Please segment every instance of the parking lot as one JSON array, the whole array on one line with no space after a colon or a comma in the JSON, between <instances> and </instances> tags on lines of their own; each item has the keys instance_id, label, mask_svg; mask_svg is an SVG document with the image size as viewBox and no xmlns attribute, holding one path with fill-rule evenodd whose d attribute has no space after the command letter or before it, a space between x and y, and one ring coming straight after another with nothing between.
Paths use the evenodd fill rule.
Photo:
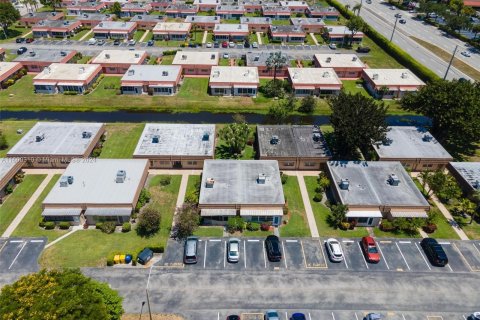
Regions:
<instances>
[{"instance_id":1,"label":"parking lot","mask_svg":"<svg viewBox=\"0 0 480 320\"><path fill-rule=\"evenodd\" d=\"M363 271L420 272L480 272L480 241L439 241L449 258L449 264L445 267L436 267L431 264L420 245L420 239L385 239L376 241L381 255L381 261L375 264L367 262L361 248L359 239L339 239L344 253L344 260L340 262L331 262L325 247L325 239L301 238L281 238L281 247L284 258L279 262L270 262L267 257L263 239L253 238L241 239L240 248L240 258L238 263L228 263L227 258L227 238L209 239L203 238L198 242L197 255L198 263L191 265L183 265L183 242L170 240L166 252L156 266L171 267L182 267L190 269L229 270L320 270L325 269Z\"/></svg>"},{"instance_id":2,"label":"parking lot","mask_svg":"<svg viewBox=\"0 0 480 320\"><path fill-rule=\"evenodd\" d=\"M0 238L0 273L5 272L34 272L39 270L39 266L37 261L39 256L47 242L46 238L12 238L6 239Z\"/></svg>"}]
</instances>

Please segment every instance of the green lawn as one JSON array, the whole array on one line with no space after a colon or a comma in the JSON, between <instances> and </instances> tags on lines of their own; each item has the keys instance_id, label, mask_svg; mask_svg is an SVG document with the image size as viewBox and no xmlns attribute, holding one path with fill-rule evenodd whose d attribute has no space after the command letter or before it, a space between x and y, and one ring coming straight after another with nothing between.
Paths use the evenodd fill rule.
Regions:
<instances>
[{"instance_id":1,"label":"green lawn","mask_svg":"<svg viewBox=\"0 0 480 320\"><path fill-rule=\"evenodd\" d=\"M0 158L5 157L7 153L22 137L26 132L32 128L36 121L3 121L0 123L1 127L1 130L4 134L7 140L8 148L0 151ZM18 129L23 130L24 134L17 134Z\"/></svg>"},{"instance_id":2,"label":"green lawn","mask_svg":"<svg viewBox=\"0 0 480 320\"><path fill-rule=\"evenodd\" d=\"M460 223L461 223L463 231L464 231L471 240L480 240L480 224L475 221L475 219L470 225L470 217L463 219L465 218L459 218L455 216L454 215L455 220Z\"/></svg>"},{"instance_id":3,"label":"green lawn","mask_svg":"<svg viewBox=\"0 0 480 320\"><path fill-rule=\"evenodd\" d=\"M308 176L304 177L310 201L315 218L318 231L321 237L361 237L369 235L366 228L361 227L357 227L353 230L345 230L335 229L330 226L327 221L327 218L331 210L321 203L313 201L313 198L315 193L315 189L317 185L316 176Z\"/></svg>"},{"instance_id":4,"label":"green lawn","mask_svg":"<svg viewBox=\"0 0 480 320\"><path fill-rule=\"evenodd\" d=\"M93 56L82 55L82 58L78 60L77 59L77 64L87 64L88 62L92 57Z\"/></svg>"},{"instance_id":5,"label":"green lawn","mask_svg":"<svg viewBox=\"0 0 480 320\"><path fill-rule=\"evenodd\" d=\"M325 41L321 34L315 34L315 36L317 40L318 44L324 44L325 42Z\"/></svg>"},{"instance_id":6,"label":"green lawn","mask_svg":"<svg viewBox=\"0 0 480 320\"><path fill-rule=\"evenodd\" d=\"M90 29L85 29L75 34L71 39L72 40L79 40L84 36L92 30ZM85 41L93 37L93 31L92 34L83 40Z\"/></svg>"},{"instance_id":7,"label":"green lawn","mask_svg":"<svg viewBox=\"0 0 480 320\"><path fill-rule=\"evenodd\" d=\"M139 30L135 31L133 38L134 40L138 42L144 34L145 32L145 30Z\"/></svg>"},{"instance_id":8,"label":"green lawn","mask_svg":"<svg viewBox=\"0 0 480 320\"><path fill-rule=\"evenodd\" d=\"M309 33L306 33L305 41L304 44L309 45L316 45L311 36Z\"/></svg>"},{"instance_id":9,"label":"green lawn","mask_svg":"<svg viewBox=\"0 0 480 320\"><path fill-rule=\"evenodd\" d=\"M371 97L367 90L363 87L362 82L361 80L342 80L343 88L346 92L354 94L359 93L367 97Z\"/></svg>"},{"instance_id":10,"label":"green lawn","mask_svg":"<svg viewBox=\"0 0 480 320\"><path fill-rule=\"evenodd\" d=\"M15 53L10 53L7 49L7 52L5 54L5 61L7 62L11 62L16 58L19 56Z\"/></svg>"},{"instance_id":11,"label":"green lawn","mask_svg":"<svg viewBox=\"0 0 480 320\"><path fill-rule=\"evenodd\" d=\"M56 239L67 232L66 230L46 230L37 226L42 218L41 216L42 210L42 203L48 194L57 182L61 175L55 175L48 184L32 207L31 208L21 222L13 232L12 236L17 237L48 237L48 243Z\"/></svg>"},{"instance_id":12,"label":"green lawn","mask_svg":"<svg viewBox=\"0 0 480 320\"><path fill-rule=\"evenodd\" d=\"M223 235L223 227L219 226L220 227L200 227L192 234L199 237L222 237Z\"/></svg>"},{"instance_id":13,"label":"green lawn","mask_svg":"<svg viewBox=\"0 0 480 320\"><path fill-rule=\"evenodd\" d=\"M159 40L155 40L155 46L162 47L179 47L184 44L185 44L186 41L177 41L169 40L171 41Z\"/></svg>"},{"instance_id":14,"label":"green lawn","mask_svg":"<svg viewBox=\"0 0 480 320\"><path fill-rule=\"evenodd\" d=\"M200 182L200 175L189 175L187 185L186 191L186 195L196 191L196 187Z\"/></svg>"},{"instance_id":15,"label":"green lawn","mask_svg":"<svg viewBox=\"0 0 480 320\"><path fill-rule=\"evenodd\" d=\"M362 42L362 46L366 46L371 48L371 51L364 56L360 56L360 58L363 62L367 64L369 68L403 68L403 66L399 63L392 57L390 56L370 39L365 36Z\"/></svg>"},{"instance_id":16,"label":"green lawn","mask_svg":"<svg viewBox=\"0 0 480 320\"><path fill-rule=\"evenodd\" d=\"M265 45L270 43L270 40L267 33L265 31L264 33L262 33L261 37L262 41L262 45L263 44ZM272 20L275 21L277 20Z\"/></svg>"},{"instance_id":17,"label":"green lawn","mask_svg":"<svg viewBox=\"0 0 480 320\"><path fill-rule=\"evenodd\" d=\"M272 20L272 25L289 25L291 24L289 19L283 20L279 20L276 19Z\"/></svg>"},{"instance_id":18,"label":"green lawn","mask_svg":"<svg viewBox=\"0 0 480 320\"><path fill-rule=\"evenodd\" d=\"M120 89L121 79L121 77L115 76L105 76L100 82L95 89L89 95L89 97L100 98L104 98L114 96L116 96L118 88L119 89Z\"/></svg>"},{"instance_id":19,"label":"green lawn","mask_svg":"<svg viewBox=\"0 0 480 320\"><path fill-rule=\"evenodd\" d=\"M247 237L266 237L269 235L273 234L273 231L261 231L263 230L253 231L245 230L242 232L242 236Z\"/></svg>"},{"instance_id":20,"label":"green lawn","mask_svg":"<svg viewBox=\"0 0 480 320\"><path fill-rule=\"evenodd\" d=\"M27 28L22 26L10 26L7 31L7 36L5 39L4 31L0 32L0 43L11 42L16 38L21 36L31 31Z\"/></svg>"},{"instance_id":21,"label":"green lawn","mask_svg":"<svg viewBox=\"0 0 480 320\"><path fill-rule=\"evenodd\" d=\"M289 176L287 183L283 185L284 195L288 204L289 212L290 212L289 217L284 217L284 219L288 219L288 223L286 225L282 225L280 229L280 235L283 237L310 237L311 235L301 195L297 177L295 176Z\"/></svg>"},{"instance_id":22,"label":"green lawn","mask_svg":"<svg viewBox=\"0 0 480 320\"><path fill-rule=\"evenodd\" d=\"M460 238L459 237L453 228L449 223L447 219L440 213L439 216L440 216L439 221L435 224L437 224L437 230L433 233L428 236L435 238L448 239L455 239L459 240ZM436 208L432 208L432 210L438 209L435 207Z\"/></svg>"},{"instance_id":23,"label":"green lawn","mask_svg":"<svg viewBox=\"0 0 480 320\"><path fill-rule=\"evenodd\" d=\"M0 237L27 202L44 179L45 179L46 175L39 175L35 174L33 175L25 175L24 181L16 186L13 193L9 195L4 203L0 207Z\"/></svg>"},{"instance_id":24,"label":"green lawn","mask_svg":"<svg viewBox=\"0 0 480 320\"><path fill-rule=\"evenodd\" d=\"M176 55L164 55L162 56L161 65L171 65L175 56Z\"/></svg>"},{"instance_id":25,"label":"green lawn","mask_svg":"<svg viewBox=\"0 0 480 320\"><path fill-rule=\"evenodd\" d=\"M206 40L206 42L211 42L213 45L214 40L213 39L213 34L212 32L208 32Z\"/></svg>"},{"instance_id":26,"label":"green lawn","mask_svg":"<svg viewBox=\"0 0 480 320\"><path fill-rule=\"evenodd\" d=\"M152 237L146 238L138 236L134 230L127 233L121 233L107 234L103 233L99 230L83 230L75 233L49 248L45 250L40 258L41 267L50 268L77 267L96 267L105 266L107 257L112 254L129 253L136 256L143 248L150 246L166 246L170 232L176 200L181 179L181 176L172 176L171 184L164 187L157 185L162 176L155 176L150 181L149 189L152 195L151 203L159 207L162 215L160 231ZM88 250L83 249L88 246Z\"/></svg>"},{"instance_id":27,"label":"green lawn","mask_svg":"<svg viewBox=\"0 0 480 320\"><path fill-rule=\"evenodd\" d=\"M230 66L230 60L225 58L220 58L219 62L219 66Z\"/></svg>"},{"instance_id":28,"label":"green lawn","mask_svg":"<svg viewBox=\"0 0 480 320\"><path fill-rule=\"evenodd\" d=\"M112 158L116 159L121 158L131 158L144 127L144 123L106 123L107 140L104 143L100 158Z\"/></svg>"}]
</instances>

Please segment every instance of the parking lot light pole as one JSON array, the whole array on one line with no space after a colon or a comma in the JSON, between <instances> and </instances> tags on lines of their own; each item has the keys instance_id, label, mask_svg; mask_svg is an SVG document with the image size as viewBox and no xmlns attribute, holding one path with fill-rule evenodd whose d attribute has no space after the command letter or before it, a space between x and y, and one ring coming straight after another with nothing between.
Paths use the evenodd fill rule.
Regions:
<instances>
[{"instance_id":1,"label":"parking lot light pole","mask_svg":"<svg viewBox=\"0 0 480 320\"><path fill-rule=\"evenodd\" d=\"M456 52L458 48L458 45L456 45L456 46L453 53L448 65L447 69L444 76L443 80L445 80L447 76L452 63L455 56Z\"/></svg>"},{"instance_id":2,"label":"parking lot light pole","mask_svg":"<svg viewBox=\"0 0 480 320\"><path fill-rule=\"evenodd\" d=\"M393 38L396 28L396 27L399 17L397 14L395 17L395 22L394 27L392 31L391 37L390 38L390 42L392 42Z\"/></svg>"},{"instance_id":3,"label":"parking lot light pole","mask_svg":"<svg viewBox=\"0 0 480 320\"><path fill-rule=\"evenodd\" d=\"M144 301L142 301L142 303L140 313L139 320L141 320L143 311L143 308L146 302Z\"/></svg>"}]
</instances>

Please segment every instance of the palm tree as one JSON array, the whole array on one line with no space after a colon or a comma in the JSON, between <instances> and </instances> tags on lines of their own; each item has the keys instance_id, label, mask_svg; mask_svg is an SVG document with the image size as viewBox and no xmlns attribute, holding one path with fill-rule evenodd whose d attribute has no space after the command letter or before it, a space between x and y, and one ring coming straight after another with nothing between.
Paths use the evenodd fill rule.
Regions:
<instances>
[{"instance_id":1,"label":"palm tree","mask_svg":"<svg viewBox=\"0 0 480 320\"><path fill-rule=\"evenodd\" d=\"M361 8L362 8L362 5L360 4L356 4L352 9L352 10L355 15L355 12L357 12L357 16L359 16Z\"/></svg>"},{"instance_id":2,"label":"palm tree","mask_svg":"<svg viewBox=\"0 0 480 320\"><path fill-rule=\"evenodd\" d=\"M473 202L466 198L462 198L459 204L459 210L463 213L469 215L470 215L471 219L469 223L470 224L472 224L475 217L476 217L477 213L476 206Z\"/></svg>"},{"instance_id":3,"label":"palm tree","mask_svg":"<svg viewBox=\"0 0 480 320\"><path fill-rule=\"evenodd\" d=\"M266 61L267 70L271 70L273 68L274 73L274 77L273 79L274 83L276 81L276 77L277 69L281 68L286 65L287 58L280 52L281 51L270 54Z\"/></svg>"},{"instance_id":4,"label":"palm tree","mask_svg":"<svg viewBox=\"0 0 480 320\"><path fill-rule=\"evenodd\" d=\"M425 170L425 171L420 172L418 176L419 177L421 181L421 185L425 194L429 197L430 192L429 194L426 189L426 186L430 177L431 172L429 170Z\"/></svg>"}]
</instances>

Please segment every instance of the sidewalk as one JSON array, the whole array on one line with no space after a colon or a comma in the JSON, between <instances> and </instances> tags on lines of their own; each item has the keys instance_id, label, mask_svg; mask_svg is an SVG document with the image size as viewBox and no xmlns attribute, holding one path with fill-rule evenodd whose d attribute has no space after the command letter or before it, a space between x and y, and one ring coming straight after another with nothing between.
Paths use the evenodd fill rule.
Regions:
<instances>
[{"instance_id":1,"label":"sidewalk","mask_svg":"<svg viewBox=\"0 0 480 320\"><path fill-rule=\"evenodd\" d=\"M1 237L10 237L13 232L20 223L31 208L46 187L55 174L49 172L46 178L45 178L37 189L26 203L18 214L5 231Z\"/></svg>"},{"instance_id":2,"label":"sidewalk","mask_svg":"<svg viewBox=\"0 0 480 320\"><path fill-rule=\"evenodd\" d=\"M146 31L142 36L139 41L139 42L143 42L146 37L147 37L150 32L150 30L146 30Z\"/></svg>"},{"instance_id":3,"label":"sidewalk","mask_svg":"<svg viewBox=\"0 0 480 320\"><path fill-rule=\"evenodd\" d=\"M202 40L202 44L205 44L207 41L208 31L204 31L204 32Z\"/></svg>"},{"instance_id":4,"label":"sidewalk","mask_svg":"<svg viewBox=\"0 0 480 320\"><path fill-rule=\"evenodd\" d=\"M305 184L304 177L300 172L296 172L298 173L296 174L300 189L302 198L304 205L307 218L311 234L311 237L315 238L319 238L319 233L317 227L315 219L311 205L307 189Z\"/></svg>"},{"instance_id":5,"label":"sidewalk","mask_svg":"<svg viewBox=\"0 0 480 320\"><path fill-rule=\"evenodd\" d=\"M82 41L92 34L93 32L93 30L91 30L88 32L77 41Z\"/></svg>"},{"instance_id":6,"label":"sidewalk","mask_svg":"<svg viewBox=\"0 0 480 320\"><path fill-rule=\"evenodd\" d=\"M316 46L317 44L318 46L318 42L314 34L315 33L311 33L309 34Z\"/></svg>"},{"instance_id":7,"label":"sidewalk","mask_svg":"<svg viewBox=\"0 0 480 320\"><path fill-rule=\"evenodd\" d=\"M188 181L189 175L188 173L183 173L179 189L179 191L176 203L176 208L174 213L174 217L172 221L172 228L174 227L175 223L175 216L177 213L177 208L181 207L183 205L185 198Z\"/></svg>"},{"instance_id":8,"label":"sidewalk","mask_svg":"<svg viewBox=\"0 0 480 320\"><path fill-rule=\"evenodd\" d=\"M262 33L258 32L256 32L257 40L258 44L260 45L264 44L262 43L262 39L261 37Z\"/></svg>"},{"instance_id":9,"label":"sidewalk","mask_svg":"<svg viewBox=\"0 0 480 320\"><path fill-rule=\"evenodd\" d=\"M49 243L45 246L45 250L46 249L51 246L55 244L60 241L69 236L75 232L83 229L83 226L74 226L70 231L60 237Z\"/></svg>"}]
</instances>

